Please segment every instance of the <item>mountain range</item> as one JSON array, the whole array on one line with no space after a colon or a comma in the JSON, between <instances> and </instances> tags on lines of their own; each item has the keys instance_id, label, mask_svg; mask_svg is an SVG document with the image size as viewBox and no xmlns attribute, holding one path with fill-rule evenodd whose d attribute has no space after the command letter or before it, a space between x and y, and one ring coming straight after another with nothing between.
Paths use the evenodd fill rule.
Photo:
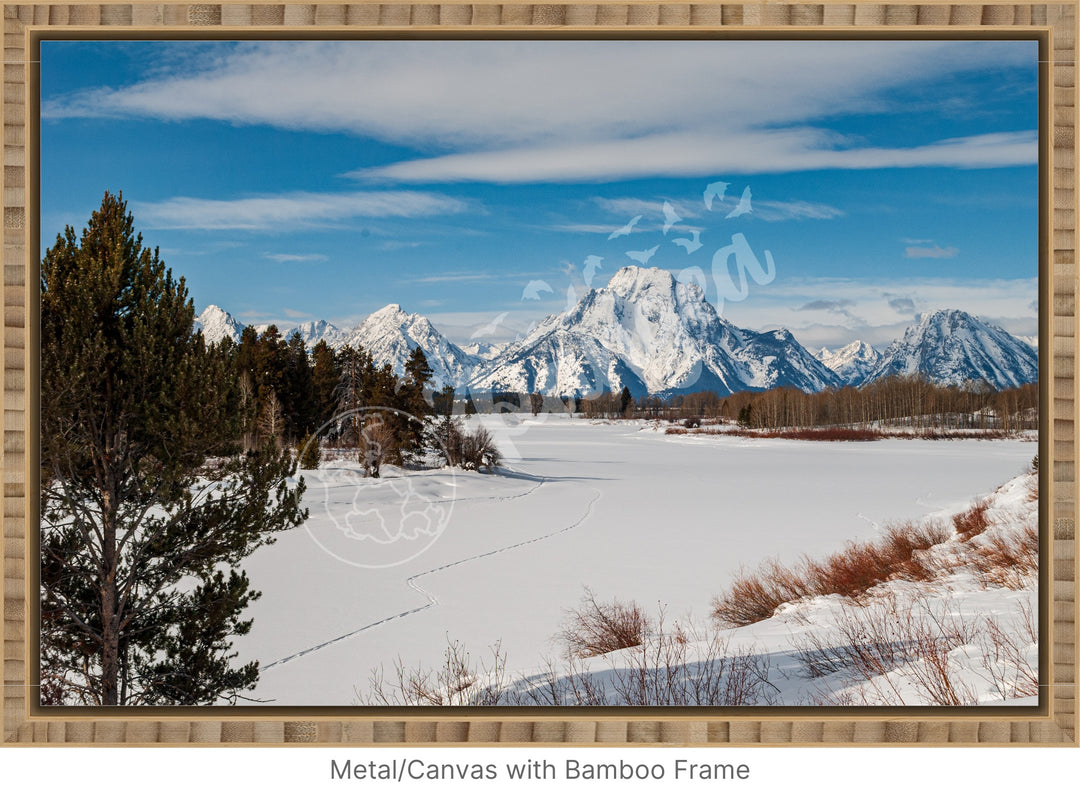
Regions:
<instances>
[{"instance_id":1,"label":"mountain range","mask_svg":"<svg viewBox=\"0 0 1080 802\"><path fill-rule=\"evenodd\" d=\"M539 392L546 395L579 396L628 387L634 395L670 395L708 389L724 395L742 390L792 386L810 392L848 385L863 385L890 375L921 374L944 386L982 379L997 389L1037 381L1037 353L1031 345L961 310L942 310L923 316L882 353L860 340L833 352L825 348L812 355L784 328L761 332L738 327L720 316L697 284L678 282L667 270L630 266L617 271L606 287L589 289L571 309L543 320L521 339L501 347L474 343L462 348L448 340L424 316L408 313L395 303L378 310L353 329L347 331L325 321L305 323L281 333L287 339L298 332L309 349L322 339L334 349L347 345L368 349L377 364L389 363L400 374L410 351L419 346L428 358L435 388L448 385L478 391ZM195 321L207 340L239 339L244 326L219 307L209 306Z\"/></svg>"}]
</instances>

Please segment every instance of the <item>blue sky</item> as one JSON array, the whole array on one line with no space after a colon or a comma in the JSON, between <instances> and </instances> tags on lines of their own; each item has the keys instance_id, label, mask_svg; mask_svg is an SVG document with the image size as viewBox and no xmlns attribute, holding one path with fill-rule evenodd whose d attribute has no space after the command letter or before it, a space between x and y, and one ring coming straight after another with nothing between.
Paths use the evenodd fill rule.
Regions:
<instances>
[{"instance_id":1,"label":"blue sky","mask_svg":"<svg viewBox=\"0 0 1080 802\"><path fill-rule=\"evenodd\" d=\"M628 264L645 263L705 285L708 297L732 323L757 329L787 326L809 347L838 347L860 337L882 348L922 313L957 306L1030 338L1037 330L1037 47L1035 42L430 41L338 42L45 42L41 46L41 202L43 250L68 223L80 230L106 190L123 192L147 243L158 246L173 272L185 276L198 311L213 302L249 324L324 319L348 327L389 302L428 316L449 337L463 343L481 327L487 340L510 340ZM722 250L740 236L763 268L746 274ZM748 187L750 211L734 215ZM638 217L628 235L611 235Z\"/></svg>"}]
</instances>

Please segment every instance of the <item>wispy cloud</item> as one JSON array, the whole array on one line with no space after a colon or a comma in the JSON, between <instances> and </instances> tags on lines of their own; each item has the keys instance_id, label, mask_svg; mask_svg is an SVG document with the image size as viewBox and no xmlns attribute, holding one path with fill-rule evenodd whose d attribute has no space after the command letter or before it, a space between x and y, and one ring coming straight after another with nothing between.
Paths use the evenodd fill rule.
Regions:
<instances>
[{"instance_id":1,"label":"wispy cloud","mask_svg":"<svg viewBox=\"0 0 1080 802\"><path fill-rule=\"evenodd\" d=\"M960 251L954 246L944 247L935 244L929 247L915 246L908 246L905 250L905 257L912 259L922 259L926 258L939 259L948 259L956 257Z\"/></svg>"},{"instance_id":2,"label":"wispy cloud","mask_svg":"<svg viewBox=\"0 0 1080 802\"><path fill-rule=\"evenodd\" d=\"M888 294L886 294L887 301L890 308L898 314L905 316L913 316L915 312L915 303L913 299L909 297L892 297Z\"/></svg>"},{"instance_id":3,"label":"wispy cloud","mask_svg":"<svg viewBox=\"0 0 1080 802\"><path fill-rule=\"evenodd\" d=\"M792 330L807 348L840 347L860 338L879 348L885 347L911 324L917 315L947 308L958 308L1003 326L1016 336L1026 336L1037 332L1037 315L1028 300L1037 296L1037 279L981 280L926 279L893 281L886 279L871 281L822 277L803 279L792 278L770 284L767 293L751 293L745 301L726 305L724 314L739 325L759 330L784 326Z\"/></svg>"},{"instance_id":4,"label":"wispy cloud","mask_svg":"<svg viewBox=\"0 0 1080 802\"><path fill-rule=\"evenodd\" d=\"M807 219L820 220L832 219L844 216L845 212L830 205L805 201L774 201L753 199L753 213L755 218L770 222Z\"/></svg>"},{"instance_id":5,"label":"wispy cloud","mask_svg":"<svg viewBox=\"0 0 1080 802\"><path fill-rule=\"evenodd\" d=\"M854 305L854 301L847 299L841 299L837 300L813 300L795 308L795 311L823 311L842 312Z\"/></svg>"},{"instance_id":6,"label":"wispy cloud","mask_svg":"<svg viewBox=\"0 0 1080 802\"><path fill-rule=\"evenodd\" d=\"M658 134L637 138L457 154L407 161L358 171L352 176L363 179L386 179L403 182L450 182L481 181L497 183L615 180L661 176L742 175L766 172L790 172L826 169L868 169L928 167L983 168L1037 164L1037 131L997 133L945 140L910 148L837 148L828 132L806 128L797 130L718 133L691 131Z\"/></svg>"},{"instance_id":7,"label":"wispy cloud","mask_svg":"<svg viewBox=\"0 0 1080 802\"><path fill-rule=\"evenodd\" d=\"M458 283L503 280L507 277L496 273L480 272L470 273L440 273L417 277L411 277L407 279L408 283L431 284L436 283Z\"/></svg>"},{"instance_id":8,"label":"wispy cloud","mask_svg":"<svg viewBox=\"0 0 1080 802\"><path fill-rule=\"evenodd\" d=\"M893 88L939 84L965 71L1033 66L1034 43L980 42L688 42L425 42L269 42L222 45L219 57L208 59L204 50L186 62L177 57L169 75L156 74L129 86L86 90L42 102L42 117L147 117L165 120L213 119L243 125L269 125L296 130L343 131L405 146L422 145L432 156L354 171L354 178L411 182L596 180L661 175L744 174L761 171L927 166L984 167L1036 163L1037 150L1034 131L1001 131L903 148L881 148L854 144L807 122L849 113L870 114L891 108L885 99Z\"/></svg>"},{"instance_id":9,"label":"wispy cloud","mask_svg":"<svg viewBox=\"0 0 1080 802\"><path fill-rule=\"evenodd\" d=\"M853 299L817 299L795 307L795 312L825 312L841 316L849 326L866 326L866 321L851 310L856 305Z\"/></svg>"},{"instance_id":10,"label":"wispy cloud","mask_svg":"<svg viewBox=\"0 0 1080 802\"><path fill-rule=\"evenodd\" d=\"M324 262L328 260L328 256L321 254L299 254L277 253L264 253L263 256L268 259L281 263L306 262Z\"/></svg>"},{"instance_id":11,"label":"wispy cloud","mask_svg":"<svg viewBox=\"0 0 1080 802\"><path fill-rule=\"evenodd\" d=\"M134 211L144 226L153 229L231 229L254 230L311 228L338 224L352 219L401 217L410 218L465 212L468 206L465 202L442 194L408 191L370 191L346 193L315 193L299 192L225 200L202 198L178 197L156 202L133 203Z\"/></svg>"}]
</instances>

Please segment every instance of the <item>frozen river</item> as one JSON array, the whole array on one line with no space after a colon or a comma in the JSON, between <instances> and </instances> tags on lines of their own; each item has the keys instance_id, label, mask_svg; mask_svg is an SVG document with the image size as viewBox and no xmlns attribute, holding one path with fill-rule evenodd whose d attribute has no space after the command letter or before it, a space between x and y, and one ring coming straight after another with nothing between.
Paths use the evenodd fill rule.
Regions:
<instances>
[{"instance_id":1,"label":"frozen river","mask_svg":"<svg viewBox=\"0 0 1080 802\"><path fill-rule=\"evenodd\" d=\"M408 665L436 666L449 639L461 641L478 657L500 640L512 674L540 664L569 607L575 606L587 585L601 599L635 600L651 611L661 602L672 613L706 618L712 601L742 565L752 567L768 557L793 560L804 554L821 557L852 540L874 539L881 523L957 511L1027 468L1036 451L1035 442L886 440L867 443L822 443L718 437L667 436L634 423L597 424L564 418L499 416L482 421L495 432L505 456L505 475L493 476L437 471L367 480L340 463L305 474L310 519L305 527L280 534L276 543L257 552L245 564L253 586L264 594L248 611L256 621L251 633L236 642L242 660L258 659L264 671L254 696L283 705L349 705L357 702L356 690L366 691L371 670L381 664L390 672L396 658ZM379 523L380 533L359 541L353 531ZM401 519L401 512L427 512Z\"/></svg>"}]
</instances>

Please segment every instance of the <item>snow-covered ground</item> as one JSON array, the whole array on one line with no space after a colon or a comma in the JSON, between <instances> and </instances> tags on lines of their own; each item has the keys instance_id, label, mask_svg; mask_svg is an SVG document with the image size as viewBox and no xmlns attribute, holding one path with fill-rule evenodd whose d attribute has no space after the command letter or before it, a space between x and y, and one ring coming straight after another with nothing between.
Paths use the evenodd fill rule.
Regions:
<instances>
[{"instance_id":1,"label":"snow-covered ground","mask_svg":"<svg viewBox=\"0 0 1080 802\"><path fill-rule=\"evenodd\" d=\"M254 696L276 705L351 705L367 692L370 673L381 666L392 674L394 661L437 668L449 641L461 642L479 659L499 641L509 675L534 673L559 648L551 641L588 586L600 600L634 600L651 613L661 604L670 620L691 616L704 624L714 597L723 592L741 567L754 567L767 557L792 562L801 556L824 557L851 541L875 540L883 523L957 512L1027 469L1037 449L1034 441L887 441L849 443L669 436L635 422L598 423L560 416L483 416L483 424L495 433L506 464L495 476L442 470L411 474L388 469L382 479L363 479L351 464L339 461L305 473L310 521L253 554L244 565L261 597L249 610L256 624L236 645L242 660L259 659L263 672ZM809 622L806 608L758 624L754 635L765 648L780 650L780 640ZM983 609L1014 605L1018 591L986 595L967 585L954 589L951 604ZM811 703L802 689L780 687L779 702ZM833 613L837 600L819 601L819 611Z\"/></svg>"}]
</instances>

